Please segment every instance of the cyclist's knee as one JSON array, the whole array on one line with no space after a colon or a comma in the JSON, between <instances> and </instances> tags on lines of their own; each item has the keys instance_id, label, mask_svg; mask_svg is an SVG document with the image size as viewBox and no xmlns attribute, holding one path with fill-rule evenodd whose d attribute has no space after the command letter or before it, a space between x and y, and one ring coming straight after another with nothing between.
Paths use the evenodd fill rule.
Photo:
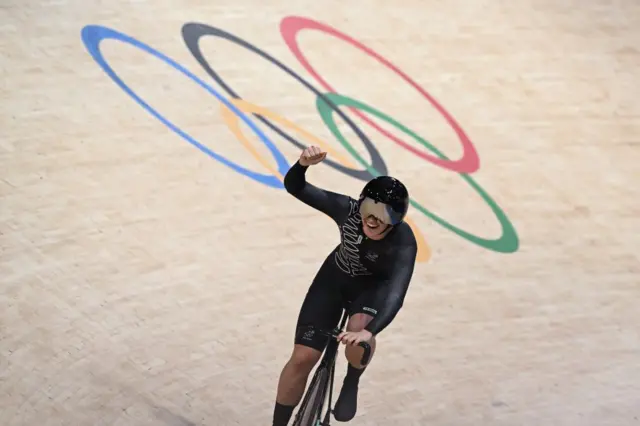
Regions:
<instances>
[{"instance_id":1,"label":"cyclist's knee","mask_svg":"<svg viewBox=\"0 0 640 426\"><path fill-rule=\"evenodd\" d=\"M321 352L313 348L308 347L303 345L296 344L290 359L289 363L296 371L303 372L310 372L319 360L321 356Z\"/></svg>"}]
</instances>

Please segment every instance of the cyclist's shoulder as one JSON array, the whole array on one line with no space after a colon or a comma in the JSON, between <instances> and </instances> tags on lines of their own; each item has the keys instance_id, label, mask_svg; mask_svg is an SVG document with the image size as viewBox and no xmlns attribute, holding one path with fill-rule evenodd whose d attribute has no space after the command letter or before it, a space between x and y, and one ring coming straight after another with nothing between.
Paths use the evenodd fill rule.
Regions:
<instances>
[{"instance_id":1,"label":"cyclist's shoulder","mask_svg":"<svg viewBox=\"0 0 640 426\"><path fill-rule=\"evenodd\" d=\"M415 257L417 253L417 242L414 234L410 226L403 222L397 226L391 234L384 238L379 246L378 251L381 255L384 255L385 259L393 264L397 262L411 262Z\"/></svg>"},{"instance_id":2,"label":"cyclist's shoulder","mask_svg":"<svg viewBox=\"0 0 640 426\"><path fill-rule=\"evenodd\" d=\"M393 236L392 241L393 245L400 248L403 247L411 248L413 247L417 247L417 241L414 233L412 229L406 222L403 222L398 225L396 225L396 229L392 235Z\"/></svg>"}]
</instances>

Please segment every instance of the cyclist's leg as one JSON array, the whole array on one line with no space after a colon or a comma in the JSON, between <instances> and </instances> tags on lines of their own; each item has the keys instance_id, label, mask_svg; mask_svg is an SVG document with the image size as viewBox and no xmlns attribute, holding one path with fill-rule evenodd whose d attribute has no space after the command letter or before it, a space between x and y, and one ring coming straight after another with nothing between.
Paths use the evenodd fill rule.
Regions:
<instances>
[{"instance_id":1,"label":"cyclist's leg","mask_svg":"<svg viewBox=\"0 0 640 426\"><path fill-rule=\"evenodd\" d=\"M342 311L342 300L339 293L336 289L336 283L340 278L339 273L333 265L331 262L325 261L308 290L301 307L297 321L293 352L281 372L278 386L276 404L274 411L274 426L286 426L295 408L302 399L309 375L319 359L328 341L326 337L305 329L305 326L312 325L319 328L332 329L338 325Z\"/></svg>"},{"instance_id":2,"label":"cyclist's leg","mask_svg":"<svg viewBox=\"0 0 640 426\"><path fill-rule=\"evenodd\" d=\"M346 373L341 391L334 408L334 417L339 421L349 421L355 416L357 409L357 403L358 387L360 378L366 368L360 364L364 349L358 346L354 346L348 345L345 351L345 355L348 361L347 373ZM372 321L379 310L379 307L385 292L381 285L371 287L368 286L358 294L350 305L349 312L350 317L347 326L347 331L361 331ZM368 342L371 346L371 355L369 361L368 366L376 348L375 336Z\"/></svg>"}]
</instances>

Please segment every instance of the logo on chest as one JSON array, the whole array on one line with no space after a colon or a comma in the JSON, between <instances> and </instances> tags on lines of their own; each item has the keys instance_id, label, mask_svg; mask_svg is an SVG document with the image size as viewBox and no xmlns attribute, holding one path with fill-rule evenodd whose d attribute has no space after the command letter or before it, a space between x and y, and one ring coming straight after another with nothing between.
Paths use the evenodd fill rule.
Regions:
<instances>
[{"instance_id":1,"label":"logo on chest","mask_svg":"<svg viewBox=\"0 0 640 426\"><path fill-rule=\"evenodd\" d=\"M372 262L376 262L378 260L379 256L377 253L373 252L367 252L365 256L366 259Z\"/></svg>"}]
</instances>

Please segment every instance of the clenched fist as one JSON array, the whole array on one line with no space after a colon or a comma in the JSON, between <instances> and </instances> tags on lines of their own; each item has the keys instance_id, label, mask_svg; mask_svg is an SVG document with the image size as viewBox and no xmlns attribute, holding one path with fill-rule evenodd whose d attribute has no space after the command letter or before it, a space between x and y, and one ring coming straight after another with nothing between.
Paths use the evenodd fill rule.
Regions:
<instances>
[{"instance_id":1,"label":"clenched fist","mask_svg":"<svg viewBox=\"0 0 640 426\"><path fill-rule=\"evenodd\" d=\"M315 146L310 146L303 151L300 157L299 162L302 166L308 166L317 164L325 159L327 155L327 152L323 151L319 147Z\"/></svg>"}]
</instances>

